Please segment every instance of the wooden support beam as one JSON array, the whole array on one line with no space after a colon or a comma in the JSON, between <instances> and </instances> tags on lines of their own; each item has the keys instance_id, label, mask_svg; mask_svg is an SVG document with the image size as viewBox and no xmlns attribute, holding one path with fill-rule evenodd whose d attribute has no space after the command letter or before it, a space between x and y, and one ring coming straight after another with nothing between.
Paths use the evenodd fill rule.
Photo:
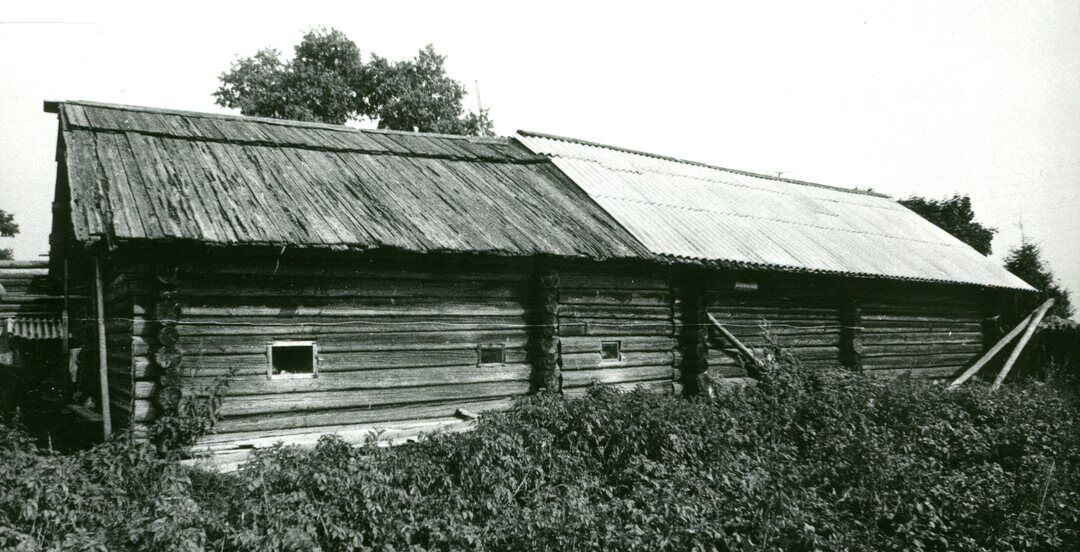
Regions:
<instances>
[{"instance_id":1,"label":"wooden support beam","mask_svg":"<svg viewBox=\"0 0 1080 552\"><path fill-rule=\"evenodd\" d=\"M63 262L63 292L64 296L62 316L62 342L63 356L65 363L70 363L70 343L69 339L70 333L70 298L69 275L69 267L68 260L65 258Z\"/></svg>"},{"instance_id":2,"label":"wooden support beam","mask_svg":"<svg viewBox=\"0 0 1080 552\"><path fill-rule=\"evenodd\" d=\"M719 322L711 313L707 314L707 315L710 322L716 329L722 333L724 337L740 351L744 355L752 361L756 366L763 367L762 363L755 356L750 349L743 344L723 326Z\"/></svg>"},{"instance_id":3,"label":"wooden support beam","mask_svg":"<svg viewBox=\"0 0 1080 552\"><path fill-rule=\"evenodd\" d=\"M972 377L994 357L999 352L1018 335L1022 332L1024 328L1030 325L1035 315L1045 304L1023 319L1008 333L1004 336L977 361L962 374L951 383L949 387L954 388L962 384ZM1047 301L1052 305L1052 300Z\"/></svg>"},{"instance_id":4,"label":"wooden support beam","mask_svg":"<svg viewBox=\"0 0 1080 552\"><path fill-rule=\"evenodd\" d=\"M100 396L102 424L104 438L110 438L112 431L108 377L108 370L104 304L104 288L99 257L95 257L93 263L94 270L98 345Z\"/></svg>"},{"instance_id":5,"label":"wooden support beam","mask_svg":"<svg viewBox=\"0 0 1080 552\"><path fill-rule=\"evenodd\" d=\"M1000 387L1003 381L1010 371L1024 348L1035 332L1041 320L1054 303L1054 299L1049 299L1043 303L1035 313L1026 330L993 382L989 391L994 391Z\"/></svg>"}]
</instances>

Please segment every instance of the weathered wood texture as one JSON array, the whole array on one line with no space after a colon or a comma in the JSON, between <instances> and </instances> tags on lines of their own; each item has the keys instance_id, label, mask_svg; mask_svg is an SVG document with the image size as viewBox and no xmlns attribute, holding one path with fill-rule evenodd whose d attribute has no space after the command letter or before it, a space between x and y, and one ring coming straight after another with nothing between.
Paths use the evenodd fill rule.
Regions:
<instances>
[{"instance_id":1,"label":"weathered wood texture","mask_svg":"<svg viewBox=\"0 0 1080 552\"><path fill-rule=\"evenodd\" d=\"M110 264L103 264L104 292L104 305L108 383L112 431L117 432L130 428L134 418L134 403L135 399L132 348L132 334L129 325L125 324L125 320L130 319L133 313L133 303L127 278ZM88 375L93 371L87 368L80 371L82 375ZM89 311L96 312L96 306Z\"/></svg>"},{"instance_id":2,"label":"weathered wood texture","mask_svg":"<svg viewBox=\"0 0 1080 552\"><path fill-rule=\"evenodd\" d=\"M671 288L665 274L655 272L635 272L602 267L574 267L560 270L559 305L559 335L561 343L562 389L567 390L586 387L595 383L622 384L625 388L642 384L650 388L671 392L676 364L676 340ZM603 359L602 346L604 342L618 343L619 358Z\"/></svg>"},{"instance_id":3,"label":"weathered wood texture","mask_svg":"<svg viewBox=\"0 0 1080 552\"><path fill-rule=\"evenodd\" d=\"M215 440L234 433L237 440L260 438L288 430L452 416L460 408L475 412L505 407L508 399L528 393L533 372L528 362L530 298L535 281L530 270L485 265L474 270L407 267L397 269L359 258L329 264L285 258L260 264L236 260L180 265L175 294L183 313L176 325L176 339L183 356L184 391L203 394L222 376L228 379ZM267 345L276 340L312 340L318 344L317 375L309 378L271 379L268 375ZM142 375L159 337L147 308L136 305L133 323L135 374ZM480 346L502 347L505 363L479 364ZM152 376L146 385L137 385L136 395L150 397L157 391Z\"/></svg>"},{"instance_id":4,"label":"weathered wood texture","mask_svg":"<svg viewBox=\"0 0 1080 552\"><path fill-rule=\"evenodd\" d=\"M747 284L756 284L757 289L736 289L735 280L722 278L707 282L703 288L705 308L710 314L759 358L767 358L768 349L778 347L809 367L835 367L839 365L839 351L841 332L839 294L834 286L816 285L816 280L799 280L788 277L765 276L741 279ZM735 347L715 331L710 335L708 363L711 378L745 377L752 372Z\"/></svg>"},{"instance_id":5,"label":"weathered wood texture","mask_svg":"<svg viewBox=\"0 0 1080 552\"><path fill-rule=\"evenodd\" d=\"M861 321L862 362L864 369L875 372L880 370L907 371L924 377L948 377L956 374L979 357L984 348L982 298L977 290L960 286L935 286L927 284L878 284L865 287L860 305Z\"/></svg>"}]
</instances>

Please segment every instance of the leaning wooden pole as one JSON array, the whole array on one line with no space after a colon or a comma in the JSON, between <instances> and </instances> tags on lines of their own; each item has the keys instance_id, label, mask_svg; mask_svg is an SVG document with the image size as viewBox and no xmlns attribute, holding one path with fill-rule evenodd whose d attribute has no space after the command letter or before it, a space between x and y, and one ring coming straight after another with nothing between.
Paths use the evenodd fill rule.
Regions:
<instances>
[{"instance_id":1,"label":"leaning wooden pole","mask_svg":"<svg viewBox=\"0 0 1080 552\"><path fill-rule=\"evenodd\" d=\"M1024 348L1035 332L1041 320L1054 303L1054 299L1047 299L1033 315L1033 317L1024 334L1008 358L991 386L990 391L994 391L1000 387L1003 381L1010 371Z\"/></svg>"},{"instance_id":2,"label":"leaning wooden pole","mask_svg":"<svg viewBox=\"0 0 1080 552\"><path fill-rule=\"evenodd\" d=\"M964 383L973 376L1010 342L1024 330L1030 323L1038 309L1030 314L1022 320L1008 333L1004 336L977 361L955 380L950 384L950 388L956 387Z\"/></svg>"},{"instance_id":3,"label":"leaning wooden pole","mask_svg":"<svg viewBox=\"0 0 1080 552\"><path fill-rule=\"evenodd\" d=\"M99 258L94 258L95 295L97 326L99 373L101 411L104 437L110 438L112 431L109 391L107 355L104 303L103 281Z\"/></svg>"},{"instance_id":4,"label":"leaning wooden pole","mask_svg":"<svg viewBox=\"0 0 1080 552\"><path fill-rule=\"evenodd\" d=\"M756 357L749 348L748 348L724 327L712 314L707 314L708 318L711 324L731 343L744 355L752 361L756 365L760 367L763 365Z\"/></svg>"}]
</instances>

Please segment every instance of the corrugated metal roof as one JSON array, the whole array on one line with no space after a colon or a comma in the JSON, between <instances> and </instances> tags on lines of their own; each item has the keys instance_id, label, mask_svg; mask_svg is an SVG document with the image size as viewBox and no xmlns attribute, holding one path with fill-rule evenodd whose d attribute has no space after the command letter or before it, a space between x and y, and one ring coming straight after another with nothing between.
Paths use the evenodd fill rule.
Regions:
<instances>
[{"instance_id":1,"label":"corrugated metal roof","mask_svg":"<svg viewBox=\"0 0 1080 552\"><path fill-rule=\"evenodd\" d=\"M57 338L62 336L62 326L58 316L60 308L60 299L50 294L48 279L48 262L44 260L30 261L0 261L0 334L31 339Z\"/></svg>"},{"instance_id":2,"label":"corrugated metal roof","mask_svg":"<svg viewBox=\"0 0 1080 552\"><path fill-rule=\"evenodd\" d=\"M757 268L822 272L916 280L951 282L1030 290L1030 286L994 262L887 196L749 173L571 139L521 131L518 139L533 152L551 157L556 165L652 252L667 257Z\"/></svg>"},{"instance_id":3,"label":"corrugated metal roof","mask_svg":"<svg viewBox=\"0 0 1080 552\"><path fill-rule=\"evenodd\" d=\"M286 244L310 247L393 248L416 252L457 251L523 255L545 254L596 259L649 256L647 252L544 157L533 154L511 139L452 136L353 129L341 126L82 102L49 103L45 107L60 114L75 239L86 243L106 236L115 241L177 239L216 244Z\"/></svg>"}]
</instances>

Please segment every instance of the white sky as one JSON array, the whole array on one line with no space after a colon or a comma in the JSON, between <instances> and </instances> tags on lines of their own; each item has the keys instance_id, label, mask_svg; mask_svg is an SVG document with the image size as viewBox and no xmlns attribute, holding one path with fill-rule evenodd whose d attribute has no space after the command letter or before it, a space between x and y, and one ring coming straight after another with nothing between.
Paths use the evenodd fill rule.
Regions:
<instances>
[{"instance_id":1,"label":"white sky","mask_svg":"<svg viewBox=\"0 0 1080 552\"><path fill-rule=\"evenodd\" d=\"M5 4L0 13L0 208L14 213L23 233L0 242L22 259L47 252L54 181L55 116L41 112L43 99L81 99L219 112L210 94L233 59L270 45L288 53L308 28L321 25L339 27L365 51L393 58L408 57L429 41L447 57L450 74L470 87L479 79L484 107L490 107L500 135L523 129L566 135L721 165L850 187L870 187L893 196L971 194L978 219L1001 230L994 243L996 258L1020 241L1020 228L1043 246L1046 260L1068 289L1080 291L1080 2L989 1L915 2L741 2L706 7L667 0L648 7L628 3L546 2L536 3L350 2L333 5L310 0L279 5L188 2L154 10L151 3L49 2L44 10Z\"/></svg>"}]
</instances>

